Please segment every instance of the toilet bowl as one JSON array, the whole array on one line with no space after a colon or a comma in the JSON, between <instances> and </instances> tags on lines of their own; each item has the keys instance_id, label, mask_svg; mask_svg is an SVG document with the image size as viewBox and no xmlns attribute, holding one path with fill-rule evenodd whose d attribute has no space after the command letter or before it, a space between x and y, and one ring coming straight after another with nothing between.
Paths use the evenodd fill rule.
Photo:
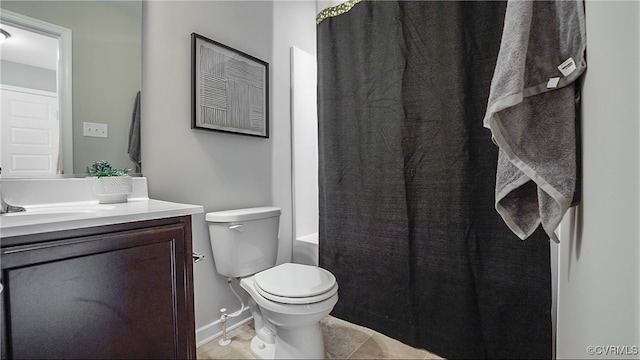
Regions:
<instances>
[{"instance_id":1,"label":"toilet bowl","mask_svg":"<svg viewBox=\"0 0 640 360\"><path fill-rule=\"evenodd\" d=\"M307 358L320 359L325 357L324 344L319 321L331 312L338 299L338 287L332 274L323 269L307 265L285 263L252 276L241 279L240 284L251 296L253 301L250 305L256 327L256 335L251 343L251 352L257 358L287 358L296 359ZM260 336L266 329L267 335L274 327L276 331L276 336Z\"/></svg>"},{"instance_id":2,"label":"toilet bowl","mask_svg":"<svg viewBox=\"0 0 640 360\"><path fill-rule=\"evenodd\" d=\"M256 335L251 342L251 352L257 359L291 358L295 359L310 358L318 359L325 357L323 337L319 321L330 313L338 300L338 286L335 278L329 271L315 266L291 263L276 265L280 209L272 207L260 207L207 213L206 220L209 224L210 237L217 273L230 278L240 278L240 285L251 297L249 305L254 321Z\"/></svg>"}]
</instances>

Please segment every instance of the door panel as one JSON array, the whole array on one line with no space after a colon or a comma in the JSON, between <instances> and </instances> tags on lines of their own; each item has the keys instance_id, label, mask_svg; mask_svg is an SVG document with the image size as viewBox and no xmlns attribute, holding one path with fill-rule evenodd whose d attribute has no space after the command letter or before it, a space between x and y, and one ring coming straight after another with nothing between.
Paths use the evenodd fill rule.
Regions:
<instances>
[{"instance_id":1,"label":"door panel","mask_svg":"<svg viewBox=\"0 0 640 360\"><path fill-rule=\"evenodd\" d=\"M28 175L45 175L58 173L59 132L58 108L59 104L56 94L39 91L32 92L28 89L18 90L2 88L1 120L1 153L2 175L8 177L20 177Z\"/></svg>"}]
</instances>

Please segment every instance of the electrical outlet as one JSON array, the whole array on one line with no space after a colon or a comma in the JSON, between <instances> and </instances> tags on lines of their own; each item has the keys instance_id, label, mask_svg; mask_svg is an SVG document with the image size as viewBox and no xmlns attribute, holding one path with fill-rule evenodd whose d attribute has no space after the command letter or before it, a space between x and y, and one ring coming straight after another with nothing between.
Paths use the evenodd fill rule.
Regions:
<instances>
[{"instance_id":1,"label":"electrical outlet","mask_svg":"<svg viewBox=\"0 0 640 360\"><path fill-rule=\"evenodd\" d=\"M85 137L89 137L108 138L108 125L106 124L83 122L83 134Z\"/></svg>"}]
</instances>

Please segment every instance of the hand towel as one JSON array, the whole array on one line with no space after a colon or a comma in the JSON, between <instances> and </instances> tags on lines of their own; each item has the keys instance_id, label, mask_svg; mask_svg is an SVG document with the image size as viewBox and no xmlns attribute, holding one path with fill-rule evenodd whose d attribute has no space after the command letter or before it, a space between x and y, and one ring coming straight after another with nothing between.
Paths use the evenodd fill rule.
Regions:
<instances>
[{"instance_id":1,"label":"hand towel","mask_svg":"<svg viewBox=\"0 0 640 360\"><path fill-rule=\"evenodd\" d=\"M140 147L140 91L138 91L136 95L130 128L129 134L128 151L129 156L130 160L136 164L135 172L140 174L141 170Z\"/></svg>"},{"instance_id":2,"label":"hand towel","mask_svg":"<svg viewBox=\"0 0 640 360\"><path fill-rule=\"evenodd\" d=\"M551 239L558 242L555 231L572 202L578 179L576 136L576 82L586 69L586 40L583 1L579 0L538 1L532 0L508 0L501 45L491 85L489 99L483 125L491 130L493 139L499 148L496 179L495 206L509 228L524 241L541 224Z\"/></svg>"}]
</instances>

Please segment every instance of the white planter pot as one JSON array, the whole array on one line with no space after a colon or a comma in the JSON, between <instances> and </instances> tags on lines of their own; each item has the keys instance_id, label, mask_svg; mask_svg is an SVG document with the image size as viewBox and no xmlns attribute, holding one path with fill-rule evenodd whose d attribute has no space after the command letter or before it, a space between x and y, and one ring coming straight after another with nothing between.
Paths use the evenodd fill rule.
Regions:
<instances>
[{"instance_id":1,"label":"white planter pot","mask_svg":"<svg viewBox=\"0 0 640 360\"><path fill-rule=\"evenodd\" d=\"M127 195L132 192L132 176L114 176L112 177L107 177L95 178L93 184L93 191L98 197L99 203L103 204L127 202Z\"/></svg>"}]
</instances>

